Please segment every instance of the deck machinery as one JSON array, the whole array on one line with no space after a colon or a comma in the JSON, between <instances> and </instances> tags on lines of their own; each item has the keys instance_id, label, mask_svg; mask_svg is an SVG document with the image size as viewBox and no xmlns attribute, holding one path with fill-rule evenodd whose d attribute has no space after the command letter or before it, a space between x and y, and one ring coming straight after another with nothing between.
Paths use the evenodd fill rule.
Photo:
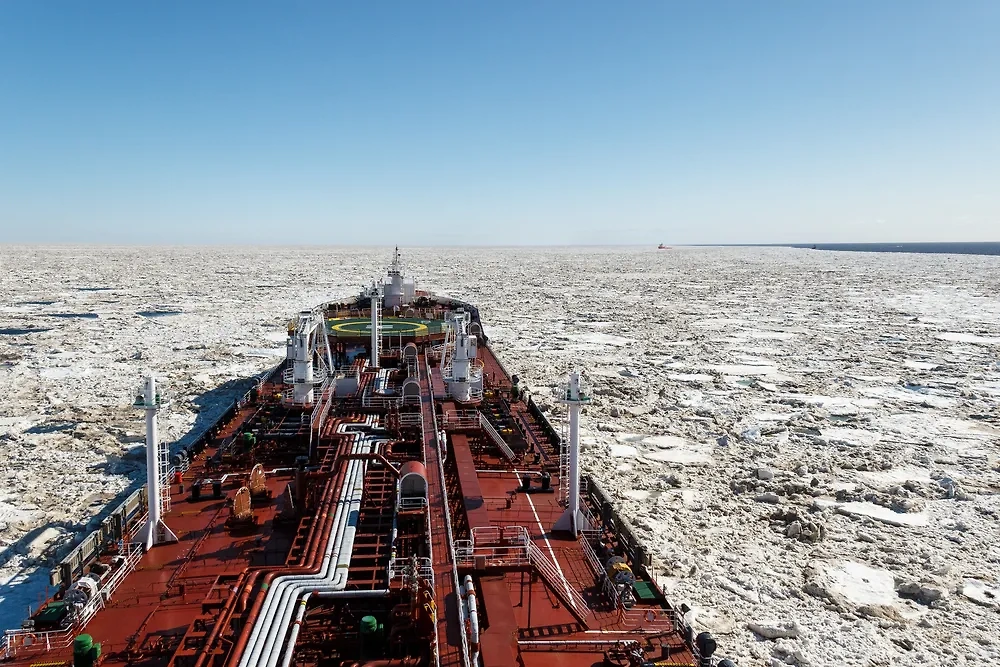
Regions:
<instances>
[{"instance_id":1,"label":"deck machinery","mask_svg":"<svg viewBox=\"0 0 1000 667\"><path fill-rule=\"evenodd\" d=\"M139 494L136 507L106 520L87 554L53 570L54 595L19 628L5 633L0 656L13 664L79 665L120 664L178 667L405 666L713 665L714 639L689 627L683 612L669 604L652 571L650 557L598 485L587 477L569 483L578 463L578 411L588 396L578 374L570 376L564 399L574 413L573 438L562 439L518 380L493 354L475 306L419 290L402 273L397 252L385 282L368 287L360 296L301 313L289 326L287 360L253 380L250 390L193 445L174 452L168 478L153 495L173 498L161 518L177 538L150 545L141 541L147 494Z\"/></svg>"}]
</instances>

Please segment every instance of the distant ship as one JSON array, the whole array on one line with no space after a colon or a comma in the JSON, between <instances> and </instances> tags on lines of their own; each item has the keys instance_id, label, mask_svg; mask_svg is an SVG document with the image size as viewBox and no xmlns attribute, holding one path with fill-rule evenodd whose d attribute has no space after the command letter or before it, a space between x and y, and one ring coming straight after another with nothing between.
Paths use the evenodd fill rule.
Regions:
<instances>
[{"instance_id":1,"label":"distant ship","mask_svg":"<svg viewBox=\"0 0 1000 667\"><path fill-rule=\"evenodd\" d=\"M17 665L130 665L188 667L366 666L371 667L550 667L554 665L684 665L732 667L730 660L715 661L716 642L709 633L696 634L685 611L669 603L654 573L651 553L616 511L613 499L593 479L579 474L579 416L591 397L578 372L570 373L557 398L568 410L568 438L561 437L519 380L495 356L475 305L423 291L402 274L398 250L385 277L352 298L301 312L289 323L285 361L254 379L252 388L191 445L175 451L157 441L157 414L168 402L152 375L134 402L146 417L147 482L120 505L50 573L54 595L2 639L0 660Z\"/></svg>"},{"instance_id":2,"label":"distant ship","mask_svg":"<svg viewBox=\"0 0 1000 667\"><path fill-rule=\"evenodd\" d=\"M658 249L661 250L671 249L670 247L665 245L661 243L660 245L659 243Z\"/></svg>"}]
</instances>

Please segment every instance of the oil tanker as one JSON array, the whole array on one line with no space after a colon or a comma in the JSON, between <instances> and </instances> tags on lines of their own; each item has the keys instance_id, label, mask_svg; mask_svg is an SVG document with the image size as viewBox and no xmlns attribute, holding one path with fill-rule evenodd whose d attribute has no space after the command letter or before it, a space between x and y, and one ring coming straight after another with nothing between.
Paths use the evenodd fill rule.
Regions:
<instances>
[{"instance_id":1,"label":"oil tanker","mask_svg":"<svg viewBox=\"0 0 1000 667\"><path fill-rule=\"evenodd\" d=\"M146 420L147 480L51 571L50 595L19 628L5 631L0 659L13 665L127 665L193 667L286 667L296 665L347 667L555 667L575 665L732 667L733 662L715 660L716 640L691 628L686 608L671 605L653 571L651 556L596 481L580 474L579 419L591 396L579 372L570 373L557 398L565 406L566 422L553 427L521 382L495 356L475 305L421 290L403 274L398 249L386 275L352 298L300 312L288 325L286 359L248 382L248 392L192 444L181 449L157 441L157 414L169 403L153 376L147 377L134 403Z\"/></svg>"}]
</instances>

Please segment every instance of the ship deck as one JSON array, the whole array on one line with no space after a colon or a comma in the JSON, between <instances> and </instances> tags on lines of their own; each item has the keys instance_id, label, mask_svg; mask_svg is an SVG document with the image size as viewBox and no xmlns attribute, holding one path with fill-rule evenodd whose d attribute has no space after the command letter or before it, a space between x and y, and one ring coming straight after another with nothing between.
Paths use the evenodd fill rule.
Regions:
<instances>
[{"instance_id":1,"label":"ship deck","mask_svg":"<svg viewBox=\"0 0 1000 667\"><path fill-rule=\"evenodd\" d=\"M217 499L207 487L199 500L193 501L183 491L190 492L190 483L210 472L206 465L219 450L219 444L229 440L255 410L246 408L229 423L224 425L215 441L182 477L182 484L171 484L172 506L163 519L179 540L161 544L146 553L118 587L111 598L83 629L102 645L103 664L131 664L145 660L150 664L165 664L176 650L182 652L181 641L192 622L207 607L215 606L229 597L234 582L249 569L284 564L295 531L274 524L279 508L278 500L292 477L287 473L267 476L267 489L273 500L255 505L258 526L230 530L226 524L230 511L226 497L239 487L240 475L232 475L222 487L223 497ZM12 655L14 664L43 664L53 667L72 664L72 634L64 638L54 638L42 661L32 646L23 646ZM40 643L46 639L43 633L37 633Z\"/></svg>"},{"instance_id":2,"label":"ship deck","mask_svg":"<svg viewBox=\"0 0 1000 667\"><path fill-rule=\"evenodd\" d=\"M624 616L605 599L595 580L596 573L588 561L581 539L550 530L565 510L553 493L516 493L509 509L506 502L511 490L519 486L519 474L481 474L479 478L491 524L496 527L525 526L532 542L556 567L557 573L570 588L580 592L587 605L584 626L567 608L544 579L533 581L531 576L518 572L505 574L503 587L496 589L496 596L507 595L517 627L517 636L521 660L526 667L538 666L600 664L594 653L597 640L609 645L642 639L644 644L655 650L657 663L667 665L692 665L694 659L682 636L674 631L673 617L665 617L662 611L648 621L643 610Z\"/></svg>"},{"instance_id":3,"label":"ship deck","mask_svg":"<svg viewBox=\"0 0 1000 667\"><path fill-rule=\"evenodd\" d=\"M638 558L587 506L585 530L578 536L552 530L565 508L559 438L537 408L526 400L487 344L478 346L483 370L483 397L465 405L451 399L433 347L437 338L404 335L383 360L389 369L373 370L356 358L344 384L335 379L318 391L308 407L287 408L278 369L209 434L173 491L172 507L163 517L179 541L154 546L121 581L88 622L62 633L8 633L3 650L13 665L72 665L72 637L85 632L101 644L103 664L185 667L236 666L257 640L254 629L274 623L264 618L271 587L283 576L317 576L323 551L339 535L334 512L354 484L364 483L357 510L345 593L302 599L295 631L262 651L259 664L280 664L281 655L294 656L289 664L346 666L362 663L407 666L557 667L574 665L629 664L628 652L663 665L694 665L697 658L679 618L639 563L629 561L647 596L626 605L613 592L603 563L610 553ZM253 498L253 523L234 522L233 497L256 462L266 469L266 491ZM337 332L335 356L364 343L355 310L323 322ZM400 469L415 462L423 466L426 495L418 509L402 506ZM466 578L474 584L479 634L471 630ZM372 618L382 639L374 649L362 632ZM403 347L408 342L420 349L407 361ZM364 461L353 483L351 461ZM357 449L365 436L379 448ZM430 573L418 574L417 563L427 561ZM125 543L139 526L130 526Z\"/></svg>"}]
</instances>

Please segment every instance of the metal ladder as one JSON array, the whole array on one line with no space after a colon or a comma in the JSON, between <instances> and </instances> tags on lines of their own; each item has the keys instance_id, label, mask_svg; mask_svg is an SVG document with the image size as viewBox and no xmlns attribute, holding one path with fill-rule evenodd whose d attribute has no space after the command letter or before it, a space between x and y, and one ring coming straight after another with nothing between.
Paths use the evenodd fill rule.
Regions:
<instances>
[{"instance_id":1,"label":"metal ladder","mask_svg":"<svg viewBox=\"0 0 1000 667\"><path fill-rule=\"evenodd\" d=\"M527 543L527 552L529 560L547 582L557 596L566 606L573 615L584 627L589 627L586 618L589 609L580 592L574 589L567 581L562 573L539 549L530 539Z\"/></svg>"},{"instance_id":2,"label":"metal ladder","mask_svg":"<svg viewBox=\"0 0 1000 667\"><path fill-rule=\"evenodd\" d=\"M157 456L157 472L160 488L160 507L161 517L171 510L170 487L171 481L170 477L172 468L170 460L170 448L167 443L162 442L157 445L158 449Z\"/></svg>"},{"instance_id":3,"label":"metal ladder","mask_svg":"<svg viewBox=\"0 0 1000 667\"><path fill-rule=\"evenodd\" d=\"M374 341L376 349L373 352L373 358L377 360L380 359L383 347L383 324L382 301L380 292L377 288L373 290L371 300L371 307L375 322Z\"/></svg>"},{"instance_id":4,"label":"metal ladder","mask_svg":"<svg viewBox=\"0 0 1000 667\"><path fill-rule=\"evenodd\" d=\"M566 506L568 503L569 493L570 459L567 443L568 442L567 425L565 421L561 422L560 441L559 466L558 500L561 505Z\"/></svg>"},{"instance_id":5,"label":"metal ladder","mask_svg":"<svg viewBox=\"0 0 1000 667\"><path fill-rule=\"evenodd\" d=\"M450 326L446 324L445 329L445 340L441 349L441 357L439 366L442 376L444 376L446 368L450 370L451 364L451 360L448 353L450 348L453 344L452 337L452 331Z\"/></svg>"},{"instance_id":6,"label":"metal ladder","mask_svg":"<svg viewBox=\"0 0 1000 667\"><path fill-rule=\"evenodd\" d=\"M507 444L482 412L477 411L480 426L488 433L504 455L510 462L514 462L516 457L513 452Z\"/></svg>"}]
</instances>

